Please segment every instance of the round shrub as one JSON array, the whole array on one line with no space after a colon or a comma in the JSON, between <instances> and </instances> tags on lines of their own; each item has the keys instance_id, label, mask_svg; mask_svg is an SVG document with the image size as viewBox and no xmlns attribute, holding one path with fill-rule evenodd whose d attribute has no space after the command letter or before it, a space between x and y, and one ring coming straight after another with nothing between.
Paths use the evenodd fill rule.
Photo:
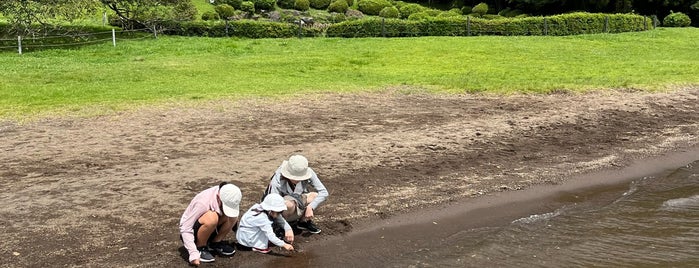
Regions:
<instances>
[{"instance_id":1,"label":"round shrub","mask_svg":"<svg viewBox=\"0 0 699 268\"><path fill-rule=\"evenodd\" d=\"M278 0L277 3L277 4L280 8L287 9L293 9L294 7L295 0Z\"/></svg>"},{"instance_id":2,"label":"round shrub","mask_svg":"<svg viewBox=\"0 0 699 268\"><path fill-rule=\"evenodd\" d=\"M447 12L443 12L437 15L436 17L439 18L443 18L458 17L462 15L454 12L449 11Z\"/></svg>"},{"instance_id":3,"label":"round shrub","mask_svg":"<svg viewBox=\"0 0 699 268\"><path fill-rule=\"evenodd\" d=\"M256 10L268 10L266 11L273 10L274 8L274 6L276 2L276 0L252 0L253 3Z\"/></svg>"},{"instance_id":4,"label":"round shrub","mask_svg":"<svg viewBox=\"0 0 699 268\"><path fill-rule=\"evenodd\" d=\"M213 11L207 11L202 14L201 19L205 21L217 20L221 19L220 18L219 14Z\"/></svg>"},{"instance_id":5,"label":"round shrub","mask_svg":"<svg viewBox=\"0 0 699 268\"><path fill-rule=\"evenodd\" d=\"M315 8L313 9L318 9L320 10L325 9L330 5L330 1L332 0L310 0L310 7Z\"/></svg>"},{"instance_id":6,"label":"round shrub","mask_svg":"<svg viewBox=\"0 0 699 268\"><path fill-rule=\"evenodd\" d=\"M349 7L353 6L354 2L354 0L346 0L347 3Z\"/></svg>"},{"instance_id":7,"label":"round shrub","mask_svg":"<svg viewBox=\"0 0 699 268\"><path fill-rule=\"evenodd\" d=\"M402 18L407 18L412 14L424 11L426 8L418 4L413 3L402 6L399 10Z\"/></svg>"},{"instance_id":8,"label":"round shrub","mask_svg":"<svg viewBox=\"0 0 699 268\"><path fill-rule=\"evenodd\" d=\"M343 13L332 13L330 18L333 23L337 23L342 22L346 20L346 15Z\"/></svg>"},{"instance_id":9,"label":"round shrub","mask_svg":"<svg viewBox=\"0 0 699 268\"><path fill-rule=\"evenodd\" d=\"M485 15L488 11L488 5L485 3L478 3L472 10L472 14L479 17Z\"/></svg>"},{"instance_id":10,"label":"round shrub","mask_svg":"<svg viewBox=\"0 0 699 268\"><path fill-rule=\"evenodd\" d=\"M426 20L433 17L433 16L430 15L430 13L423 11L424 12L419 12L411 14L407 19L410 20Z\"/></svg>"},{"instance_id":11,"label":"round shrub","mask_svg":"<svg viewBox=\"0 0 699 268\"><path fill-rule=\"evenodd\" d=\"M227 4L222 4L215 6L215 12L221 17L219 18L227 19L235 15L235 9L231 6Z\"/></svg>"},{"instance_id":12,"label":"round shrub","mask_svg":"<svg viewBox=\"0 0 699 268\"><path fill-rule=\"evenodd\" d=\"M240 10L243 0L221 0L217 1L220 2L222 4L227 4L231 6L235 9Z\"/></svg>"},{"instance_id":13,"label":"round shrub","mask_svg":"<svg viewBox=\"0 0 699 268\"><path fill-rule=\"evenodd\" d=\"M671 12L670 14L666 16L663 20L663 26L668 27L687 27L691 24L691 20L689 16L681 12Z\"/></svg>"},{"instance_id":14,"label":"round shrub","mask_svg":"<svg viewBox=\"0 0 699 268\"><path fill-rule=\"evenodd\" d=\"M399 11L396 7L392 6L388 7L386 7L381 10L379 14L380 17L387 18L400 18L400 16L401 16Z\"/></svg>"},{"instance_id":15,"label":"round shrub","mask_svg":"<svg viewBox=\"0 0 699 268\"><path fill-rule=\"evenodd\" d=\"M386 7L393 6L386 0L360 0L358 3L358 10L359 10L365 14L370 15L379 15L380 11L384 8Z\"/></svg>"},{"instance_id":16,"label":"round shrub","mask_svg":"<svg viewBox=\"0 0 699 268\"><path fill-rule=\"evenodd\" d=\"M329 5L327 10L330 12L342 13L344 14L347 10L349 7L348 2L347 4L346 0L336 0Z\"/></svg>"},{"instance_id":17,"label":"round shrub","mask_svg":"<svg viewBox=\"0 0 699 268\"><path fill-rule=\"evenodd\" d=\"M310 7L310 1L308 0L296 0L294 5L294 9L301 11L307 11Z\"/></svg>"},{"instance_id":18,"label":"round shrub","mask_svg":"<svg viewBox=\"0 0 699 268\"><path fill-rule=\"evenodd\" d=\"M472 7L470 6L465 6L461 8L462 13L463 15L467 15L472 13Z\"/></svg>"},{"instance_id":19,"label":"round shrub","mask_svg":"<svg viewBox=\"0 0 699 268\"><path fill-rule=\"evenodd\" d=\"M255 6L253 2L249 1L245 1L241 3L241 10L245 12L254 13L255 11Z\"/></svg>"}]
</instances>

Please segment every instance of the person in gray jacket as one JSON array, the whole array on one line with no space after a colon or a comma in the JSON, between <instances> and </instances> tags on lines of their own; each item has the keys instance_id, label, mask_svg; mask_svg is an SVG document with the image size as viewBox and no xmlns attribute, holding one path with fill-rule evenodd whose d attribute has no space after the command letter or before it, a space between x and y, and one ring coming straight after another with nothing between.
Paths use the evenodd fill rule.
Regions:
<instances>
[{"instance_id":1,"label":"person in gray jacket","mask_svg":"<svg viewBox=\"0 0 699 268\"><path fill-rule=\"evenodd\" d=\"M329 192L322 183L315 172L308 165L308 160L303 155L293 155L288 160L284 161L271 178L270 184L264 195L275 193L281 195L284 199L288 209L281 214L288 223L295 223L298 229L304 230L316 234L322 232L312 221L315 215L316 208L329 197ZM311 192L311 188L315 190Z\"/></svg>"},{"instance_id":2,"label":"person in gray jacket","mask_svg":"<svg viewBox=\"0 0 699 268\"><path fill-rule=\"evenodd\" d=\"M239 245L256 252L267 253L270 251L270 244L276 245L290 251L294 251L294 247L289 243L293 243L293 234L292 229L288 223L281 217L281 212L287 209L283 198L279 195L274 193L266 196L260 204L254 204L242 217L236 234L236 238ZM276 236L272 226L275 222L284 226L284 230L291 234L291 241L286 242Z\"/></svg>"}]
</instances>

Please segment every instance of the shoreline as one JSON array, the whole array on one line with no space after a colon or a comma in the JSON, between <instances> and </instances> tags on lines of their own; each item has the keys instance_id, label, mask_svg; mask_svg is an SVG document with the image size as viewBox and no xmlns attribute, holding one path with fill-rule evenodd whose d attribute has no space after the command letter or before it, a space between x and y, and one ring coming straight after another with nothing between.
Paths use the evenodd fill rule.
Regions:
<instances>
[{"instance_id":1,"label":"shoreline","mask_svg":"<svg viewBox=\"0 0 699 268\"><path fill-rule=\"evenodd\" d=\"M379 259L371 254L382 256L397 256L403 248L410 248L413 244L425 246L431 240L443 240L456 233L467 229L499 227L520 219L552 212L566 204L573 203L571 199L586 198L578 195L611 191L624 192L629 189L628 183L644 177L661 175L699 160L699 144L658 155L633 161L627 166L619 168L609 168L576 175L556 185L539 184L522 190L498 192L482 196L464 199L431 207L415 212L402 213L385 219L367 219L357 224L351 232L321 238L305 243L301 252L285 255L290 258L273 258L256 267L325 267L339 261L345 265L355 266L363 262L353 262L358 254L369 259Z\"/></svg>"}]
</instances>

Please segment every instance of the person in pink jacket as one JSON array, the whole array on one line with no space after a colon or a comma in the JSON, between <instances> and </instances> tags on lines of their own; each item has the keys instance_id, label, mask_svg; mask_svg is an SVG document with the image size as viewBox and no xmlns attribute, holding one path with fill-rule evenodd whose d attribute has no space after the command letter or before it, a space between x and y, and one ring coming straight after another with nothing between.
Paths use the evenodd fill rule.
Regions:
<instances>
[{"instance_id":1,"label":"person in pink jacket","mask_svg":"<svg viewBox=\"0 0 699 268\"><path fill-rule=\"evenodd\" d=\"M224 182L217 186L212 187L205 190L196 195L190 203L181 217L179 226L181 238L189 254L189 262L193 265L199 266L201 262L212 262L215 260L211 252L226 256L232 256L235 252L235 247L223 242L223 240L231 231L237 222L239 213L239 207L242 197L240 189L236 186L232 184Z\"/></svg>"}]
</instances>

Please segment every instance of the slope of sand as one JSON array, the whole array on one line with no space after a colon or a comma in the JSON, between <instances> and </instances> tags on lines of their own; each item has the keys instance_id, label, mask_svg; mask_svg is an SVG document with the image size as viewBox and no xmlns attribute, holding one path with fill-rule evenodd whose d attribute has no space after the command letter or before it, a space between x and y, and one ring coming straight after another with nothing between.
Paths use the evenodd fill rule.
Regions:
<instances>
[{"instance_id":1,"label":"slope of sand","mask_svg":"<svg viewBox=\"0 0 699 268\"><path fill-rule=\"evenodd\" d=\"M258 200L272 172L292 153L304 153L332 195L317 212L316 221L323 230L321 235L297 236L297 245L342 234L352 234L362 223L503 191L515 191L543 184L559 184L572 176L627 166L633 161L696 146L699 142L699 87L688 87L670 92L647 93L625 91L502 96L482 95L432 95L408 88L391 89L381 93L302 96L286 100L249 100L234 102L218 101L192 107L174 105L90 118L48 118L26 123L0 122L0 176L1 250L6 264L13 267L66 266L110 267L185 267L177 227L180 215L192 197L201 190L225 180L240 185L244 196L242 207L247 208ZM233 258L219 258L207 267L234 267L272 257L240 252Z\"/></svg>"}]
</instances>

